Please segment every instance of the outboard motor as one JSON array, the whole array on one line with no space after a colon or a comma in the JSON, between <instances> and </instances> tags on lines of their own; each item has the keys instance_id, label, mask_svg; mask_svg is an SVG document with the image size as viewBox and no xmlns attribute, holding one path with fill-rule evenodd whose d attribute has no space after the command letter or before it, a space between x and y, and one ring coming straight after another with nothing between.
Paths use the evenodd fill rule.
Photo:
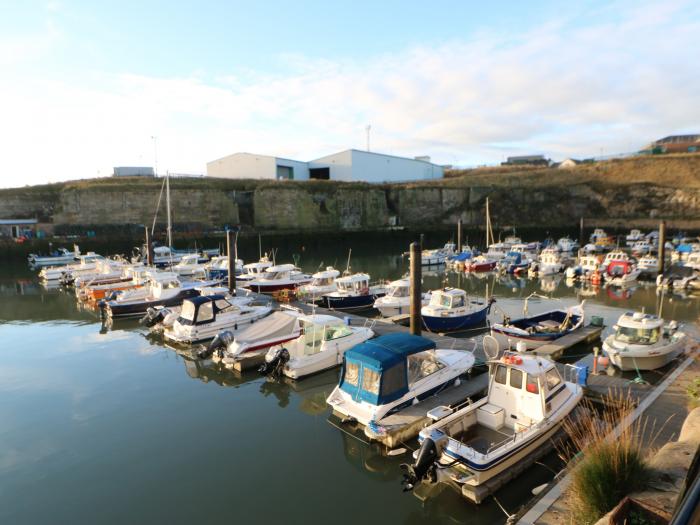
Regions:
<instances>
[{"instance_id":1,"label":"outboard motor","mask_svg":"<svg viewBox=\"0 0 700 525\"><path fill-rule=\"evenodd\" d=\"M431 483L437 480L435 463L438 458L438 453L436 443L430 438L426 438L423 442L418 452L414 465L406 464L400 464L401 469L405 471L402 482L404 492L412 490L416 484L427 478Z\"/></svg>"},{"instance_id":2,"label":"outboard motor","mask_svg":"<svg viewBox=\"0 0 700 525\"><path fill-rule=\"evenodd\" d=\"M290 357L288 350L281 346L275 353L272 359L268 360L266 355L265 361L258 370L263 375L269 375L277 378L281 377L284 366L289 361Z\"/></svg>"},{"instance_id":3,"label":"outboard motor","mask_svg":"<svg viewBox=\"0 0 700 525\"><path fill-rule=\"evenodd\" d=\"M170 311L166 308L157 308L149 307L147 310L145 315L140 319L139 323L143 325L148 327L152 327L159 323L163 321L165 317Z\"/></svg>"},{"instance_id":4,"label":"outboard motor","mask_svg":"<svg viewBox=\"0 0 700 525\"><path fill-rule=\"evenodd\" d=\"M197 352L197 356L201 359L205 359L217 352L218 357L222 358L225 350L234 339L234 334L230 331L225 331L219 332L207 347L203 348Z\"/></svg>"}]
</instances>

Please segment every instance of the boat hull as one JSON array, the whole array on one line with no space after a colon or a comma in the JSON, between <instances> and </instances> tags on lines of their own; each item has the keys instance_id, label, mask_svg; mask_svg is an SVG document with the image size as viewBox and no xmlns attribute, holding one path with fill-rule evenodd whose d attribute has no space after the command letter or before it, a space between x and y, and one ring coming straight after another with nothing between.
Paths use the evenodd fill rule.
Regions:
<instances>
[{"instance_id":1,"label":"boat hull","mask_svg":"<svg viewBox=\"0 0 700 525\"><path fill-rule=\"evenodd\" d=\"M462 330L475 327L483 324L486 320L490 307L487 303L482 309L475 311L463 316L447 317L422 315L423 324L428 331L435 332L444 332Z\"/></svg>"},{"instance_id":2,"label":"boat hull","mask_svg":"<svg viewBox=\"0 0 700 525\"><path fill-rule=\"evenodd\" d=\"M382 295L376 294L366 294L368 295L352 296L324 296L321 304L322 304L327 308L334 310L357 310L373 308L374 302Z\"/></svg>"},{"instance_id":3,"label":"boat hull","mask_svg":"<svg viewBox=\"0 0 700 525\"><path fill-rule=\"evenodd\" d=\"M185 299L199 295L199 291L193 288L183 290L176 295L167 299L160 299L145 301L138 301L121 303L114 301L107 302L104 309L108 316L114 318L134 317L144 315L148 309L152 307L163 306L167 307L180 305Z\"/></svg>"},{"instance_id":4,"label":"boat hull","mask_svg":"<svg viewBox=\"0 0 700 525\"><path fill-rule=\"evenodd\" d=\"M622 351L612 346L607 339L603 344L603 352L607 355L614 366L623 371L636 371L634 370L646 371L655 370L664 367L683 353L685 346L684 338L663 347L655 348L650 348L648 352L632 351L628 352Z\"/></svg>"}]
</instances>

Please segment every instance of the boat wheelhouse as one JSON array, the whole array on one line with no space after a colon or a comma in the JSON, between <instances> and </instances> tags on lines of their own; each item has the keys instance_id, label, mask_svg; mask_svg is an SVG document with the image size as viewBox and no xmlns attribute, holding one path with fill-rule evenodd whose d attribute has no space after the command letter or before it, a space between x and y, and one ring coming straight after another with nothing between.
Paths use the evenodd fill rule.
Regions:
<instances>
[{"instance_id":1,"label":"boat wheelhouse","mask_svg":"<svg viewBox=\"0 0 700 525\"><path fill-rule=\"evenodd\" d=\"M302 333L295 339L269 349L265 357L265 365L260 369L262 373L274 375L283 375L293 379L297 379L341 365L345 351L373 337L374 333L369 327L349 326L341 319L334 316L316 314L314 315L303 315L298 318Z\"/></svg>"},{"instance_id":2,"label":"boat wheelhouse","mask_svg":"<svg viewBox=\"0 0 700 525\"><path fill-rule=\"evenodd\" d=\"M606 338L603 344L603 350L615 366L623 371L642 370L655 370L664 366L683 353L687 339L685 333L678 331L678 325L673 321L666 326L663 318L641 312L627 312L618 319L617 324L613 326L614 333Z\"/></svg>"},{"instance_id":3,"label":"boat wheelhouse","mask_svg":"<svg viewBox=\"0 0 700 525\"><path fill-rule=\"evenodd\" d=\"M540 254L537 266L537 271L539 275L549 275L559 273L565 268L558 248L545 248Z\"/></svg>"},{"instance_id":4,"label":"boat wheelhouse","mask_svg":"<svg viewBox=\"0 0 700 525\"><path fill-rule=\"evenodd\" d=\"M637 266L643 272L651 273L652 272L656 272L658 269L658 259L655 255L648 254L638 259Z\"/></svg>"},{"instance_id":5,"label":"boat wheelhouse","mask_svg":"<svg viewBox=\"0 0 700 525\"><path fill-rule=\"evenodd\" d=\"M178 316L172 326L165 328L163 334L165 339L171 343L184 344L192 344L210 339L216 336L220 330L231 330L234 334L267 315L272 311L270 305L258 306L237 303L234 298L221 294L213 295L202 295L190 298L184 300Z\"/></svg>"},{"instance_id":6,"label":"boat wheelhouse","mask_svg":"<svg viewBox=\"0 0 700 525\"><path fill-rule=\"evenodd\" d=\"M646 239L646 236L638 229L631 229L629 234L626 237L626 244L629 248L633 246L639 241Z\"/></svg>"},{"instance_id":7,"label":"boat wheelhouse","mask_svg":"<svg viewBox=\"0 0 700 525\"><path fill-rule=\"evenodd\" d=\"M568 308L556 309L533 315L527 313L529 297L525 300L524 309L524 317L513 320L505 317L501 323L494 323L491 327L491 334L498 342L501 348L515 349L520 344L524 344L525 350L533 350L541 346L552 342L582 327L584 322L584 306L585 302Z\"/></svg>"},{"instance_id":8,"label":"boat wheelhouse","mask_svg":"<svg viewBox=\"0 0 700 525\"><path fill-rule=\"evenodd\" d=\"M525 257L522 252L509 251L506 256L497 263L497 268L499 271L512 274L527 269L530 264L530 260Z\"/></svg>"},{"instance_id":9,"label":"boat wheelhouse","mask_svg":"<svg viewBox=\"0 0 700 525\"><path fill-rule=\"evenodd\" d=\"M375 300L373 307L380 312L383 317L391 317L409 313L410 307L410 281L407 277L388 283L386 295ZM423 305L428 304L430 297L430 293L423 293L421 301Z\"/></svg>"},{"instance_id":10,"label":"boat wheelhouse","mask_svg":"<svg viewBox=\"0 0 700 525\"><path fill-rule=\"evenodd\" d=\"M614 261L629 261L630 259L628 254L621 250L613 250L606 254L602 263L602 267L607 267L607 265Z\"/></svg>"},{"instance_id":11,"label":"boat wheelhouse","mask_svg":"<svg viewBox=\"0 0 700 525\"><path fill-rule=\"evenodd\" d=\"M356 346L345 353L339 383L327 399L334 412L346 421L350 420L365 426L365 434L381 431L378 427L388 415L397 413L453 383L473 366L475 361L473 354L462 350L450 350L436 349L435 342L424 337L401 333L394 333L381 336Z\"/></svg>"},{"instance_id":12,"label":"boat wheelhouse","mask_svg":"<svg viewBox=\"0 0 700 525\"><path fill-rule=\"evenodd\" d=\"M307 298L314 302L322 300L323 295L337 290L336 280L339 276L340 272L330 265L323 270L312 274L312 280L307 284L303 285L298 288L297 294L301 297Z\"/></svg>"},{"instance_id":13,"label":"boat wheelhouse","mask_svg":"<svg viewBox=\"0 0 700 525\"><path fill-rule=\"evenodd\" d=\"M213 256L210 261L204 265L205 273L207 279L224 279L228 278L228 267L229 259L227 255ZM236 259L234 270L237 276L243 272L243 261L240 259Z\"/></svg>"},{"instance_id":14,"label":"boat wheelhouse","mask_svg":"<svg viewBox=\"0 0 700 525\"><path fill-rule=\"evenodd\" d=\"M560 238L557 242L557 245L562 252L573 252L579 248L579 242L572 240L569 236Z\"/></svg>"},{"instance_id":15,"label":"boat wheelhouse","mask_svg":"<svg viewBox=\"0 0 700 525\"><path fill-rule=\"evenodd\" d=\"M451 242L444 244L443 248L428 250L423 250L421 254L421 264L424 266L440 265L445 263L447 258L455 254L455 244Z\"/></svg>"},{"instance_id":16,"label":"boat wheelhouse","mask_svg":"<svg viewBox=\"0 0 700 525\"><path fill-rule=\"evenodd\" d=\"M403 483L408 491L420 483L445 483L454 487L465 497L479 504L492 492L487 483L495 477L523 461L534 461L551 448L552 439L557 435L565 418L577 407L583 396L582 386L561 377L554 363L543 358L506 352L500 359L489 361L489 383L488 396L453 413L450 407L439 407L434 410L449 414L421 431L418 438L421 448L414 453L415 464L402 466L405 472Z\"/></svg>"},{"instance_id":17,"label":"boat wheelhouse","mask_svg":"<svg viewBox=\"0 0 700 525\"><path fill-rule=\"evenodd\" d=\"M463 330L481 325L485 322L492 303L492 300L480 299L470 299L465 291L461 289L447 287L442 289L432 291L429 303L421 309L422 322L426 329L433 332L442 332Z\"/></svg>"},{"instance_id":18,"label":"boat wheelhouse","mask_svg":"<svg viewBox=\"0 0 700 525\"><path fill-rule=\"evenodd\" d=\"M578 264L577 264L566 269L566 278L571 279L578 278L586 281L595 272L599 270L601 263L601 257L594 255L581 255L578 259Z\"/></svg>"},{"instance_id":19,"label":"boat wheelhouse","mask_svg":"<svg viewBox=\"0 0 700 525\"><path fill-rule=\"evenodd\" d=\"M241 275L237 276L237 280L246 281L256 279L262 276L273 264L266 255L261 257L259 261L243 265Z\"/></svg>"},{"instance_id":20,"label":"boat wheelhouse","mask_svg":"<svg viewBox=\"0 0 700 525\"><path fill-rule=\"evenodd\" d=\"M612 286L627 286L636 282L642 271L628 260L624 261L617 260L613 260L605 267L604 276L606 283Z\"/></svg>"},{"instance_id":21,"label":"boat wheelhouse","mask_svg":"<svg viewBox=\"0 0 700 525\"><path fill-rule=\"evenodd\" d=\"M335 281L337 289L334 291L323 295L323 303L327 308L335 310L361 310L373 307L375 301L386 294L386 285L370 285L370 276L365 273L355 273L337 278Z\"/></svg>"}]
</instances>

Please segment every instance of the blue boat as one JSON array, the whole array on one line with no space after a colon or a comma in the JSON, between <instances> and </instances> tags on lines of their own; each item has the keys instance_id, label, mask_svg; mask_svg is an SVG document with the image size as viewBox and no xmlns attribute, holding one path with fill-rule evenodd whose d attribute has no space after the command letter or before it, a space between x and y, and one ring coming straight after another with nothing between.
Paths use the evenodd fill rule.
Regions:
<instances>
[{"instance_id":1,"label":"blue boat","mask_svg":"<svg viewBox=\"0 0 700 525\"><path fill-rule=\"evenodd\" d=\"M448 287L441 290L432 291L430 303L421 310L423 324L428 331L435 332L444 332L462 330L476 327L485 323L488 314L493 300L479 299L470 299L464 290Z\"/></svg>"},{"instance_id":2,"label":"blue boat","mask_svg":"<svg viewBox=\"0 0 700 525\"><path fill-rule=\"evenodd\" d=\"M507 273L512 274L521 269L525 269L529 267L530 263L520 252L510 251L506 255L498 264L497 266L499 270Z\"/></svg>"},{"instance_id":3,"label":"blue boat","mask_svg":"<svg viewBox=\"0 0 700 525\"><path fill-rule=\"evenodd\" d=\"M364 273L357 273L345 276L335 279L337 290L323 295L321 305L333 310L362 310L372 308L376 299L386 294L386 286L369 286L369 275Z\"/></svg>"}]
</instances>

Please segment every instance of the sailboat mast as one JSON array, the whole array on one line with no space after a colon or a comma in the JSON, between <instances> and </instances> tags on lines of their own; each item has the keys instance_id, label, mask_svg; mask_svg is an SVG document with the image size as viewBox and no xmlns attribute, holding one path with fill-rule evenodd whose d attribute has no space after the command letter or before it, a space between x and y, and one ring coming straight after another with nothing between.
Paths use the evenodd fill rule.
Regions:
<instances>
[{"instance_id":1,"label":"sailboat mast","mask_svg":"<svg viewBox=\"0 0 700 525\"><path fill-rule=\"evenodd\" d=\"M172 235L171 212L170 192L169 175L169 171L166 174L166 191L167 213L167 227L168 245L172 250Z\"/></svg>"},{"instance_id":2,"label":"sailboat mast","mask_svg":"<svg viewBox=\"0 0 700 525\"><path fill-rule=\"evenodd\" d=\"M490 233L491 231L490 217L489 206L489 199L490 198L486 197L486 207L485 205L486 211L486 247L487 249L490 244L492 244L493 240Z\"/></svg>"}]
</instances>

